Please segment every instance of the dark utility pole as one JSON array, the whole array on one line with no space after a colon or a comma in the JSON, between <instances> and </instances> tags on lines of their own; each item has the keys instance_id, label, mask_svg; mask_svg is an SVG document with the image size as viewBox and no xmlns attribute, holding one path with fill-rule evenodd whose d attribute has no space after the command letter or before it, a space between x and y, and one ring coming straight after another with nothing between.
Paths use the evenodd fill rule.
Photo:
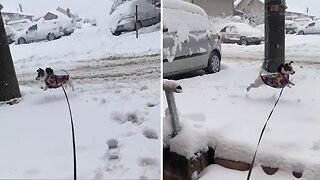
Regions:
<instances>
[{"instance_id":1,"label":"dark utility pole","mask_svg":"<svg viewBox=\"0 0 320 180\"><path fill-rule=\"evenodd\" d=\"M276 72L279 65L285 62L285 11L286 7L285 4L285 0L265 0L265 55L264 59L263 68L269 72Z\"/></svg>"},{"instance_id":2,"label":"dark utility pole","mask_svg":"<svg viewBox=\"0 0 320 180\"><path fill-rule=\"evenodd\" d=\"M0 101L7 101L12 99L15 98L21 97L20 91L17 80L11 55L8 43L7 38L4 27L4 25L2 17L1 10L3 7L0 3Z\"/></svg>"},{"instance_id":3,"label":"dark utility pole","mask_svg":"<svg viewBox=\"0 0 320 180\"><path fill-rule=\"evenodd\" d=\"M136 38L138 38L138 29L140 28L138 24L139 23L138 20L138 5L136 5L135 14L136 21L135 25L136 33Z\"/></svg>"}]
</instances>

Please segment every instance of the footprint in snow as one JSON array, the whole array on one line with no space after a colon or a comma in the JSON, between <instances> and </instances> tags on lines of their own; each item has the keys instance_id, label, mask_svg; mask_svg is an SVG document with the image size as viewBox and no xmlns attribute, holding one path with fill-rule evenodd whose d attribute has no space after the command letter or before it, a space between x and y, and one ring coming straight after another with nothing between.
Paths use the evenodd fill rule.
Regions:
<instances>
[{"instance_id":1,"label":"footprint in snow","mask_svg":"<svg viewBox=\"0 0 320 180\"><path fill-rule=\"evenodd\" d=\"M121 159L120 156L120 152L119 143L117 139L109 139L106 143L108 147L103 157L105 164L102 164L104 165L98 167L94 172L94 178L92 179L105 179L105 175L109 173L108 172L114 171L120 168L121 170L122 166L120 163L119 163Z\"/></svg>"},{"instance_id":2,"label":"footprint in snow","mask_svg":"<svg viewBox=\"0 0 320 180\"><path fill-rule=\"evenodd\" d=\"M123 112L113 112L111 115L111 119L115 121L121 123L119 124L123 124L127 122L131 122L131 123L136 125L140 125L145 119L143 115L140 114L142 113L136 112L129 112L124 114Z\"/></svg>"},{"instance_id":3,"label":"footprint in snow","mask_svg":"<svg viewBox=\"0 0 320 180\"><path fill-rule=\"evenodd\" d=\"M143 134L146 138L151 139L158 139L158 136L156 130L149 128L147 128L143 130Z\"/></svg>"},{"instance_id":4,"label":"footprint in snow","mask_svg":"<svg viewBox=\"0 0 320 180\"><path fill-rule=\"evenodd\" d=\"M120 158L119 155L119 150L118 141L115 139L109 139L107 142L108 148L105 158L106 156L109 161L114 160L116 160Z\"/></svg>"}]
</instances>

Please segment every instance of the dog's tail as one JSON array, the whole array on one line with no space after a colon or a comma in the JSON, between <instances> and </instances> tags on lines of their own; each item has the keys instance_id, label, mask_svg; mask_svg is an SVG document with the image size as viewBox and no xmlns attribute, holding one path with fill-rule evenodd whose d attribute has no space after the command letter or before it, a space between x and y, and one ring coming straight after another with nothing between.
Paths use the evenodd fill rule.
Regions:
<instances>
[{"instance_id":1,"label":"dog's tail","mask_svg":"<svg viewBox=\"0 0 320 180\"><path fill-rule=\"evenodd\" d=\"M69 76L69 73L65 70L60 70L64 72Z\"/></svg>"}]
</instances>

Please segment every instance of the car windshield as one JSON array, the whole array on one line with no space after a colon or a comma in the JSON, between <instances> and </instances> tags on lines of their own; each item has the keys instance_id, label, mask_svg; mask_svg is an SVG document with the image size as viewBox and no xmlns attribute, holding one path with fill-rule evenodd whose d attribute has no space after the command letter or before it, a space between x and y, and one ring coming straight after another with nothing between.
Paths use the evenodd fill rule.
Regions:
<instances>
[{"instance_id":1,"label":"car windshield","mask_svg":"<svg viewBox=\"0 0 320 180\"><path fill-rule=\"evenodd\" d=\"M37 25L34 25L32 26L27 30L32 31L38 30L37 29Z\"/></svg>"}]
</instances>

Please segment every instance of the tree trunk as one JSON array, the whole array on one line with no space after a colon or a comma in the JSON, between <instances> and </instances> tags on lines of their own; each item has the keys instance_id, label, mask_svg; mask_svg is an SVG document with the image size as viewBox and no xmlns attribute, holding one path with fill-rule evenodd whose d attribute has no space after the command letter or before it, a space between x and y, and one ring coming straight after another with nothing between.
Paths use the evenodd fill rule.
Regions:
<instances>
[{"instance_id":1,"label":"tree trunk","mask_svg":"<svg viewBox=\"0 0 320 180\"><path fill-rule=\"evenodd\" d=\"M7 101L12 99L15 98L21 97L21 95L20 91L15 72L13 63L9 47L6 34L5 32L4 25L1 12L2 6L0 3L0 101Z\"/></svg>"}]
</instances>

